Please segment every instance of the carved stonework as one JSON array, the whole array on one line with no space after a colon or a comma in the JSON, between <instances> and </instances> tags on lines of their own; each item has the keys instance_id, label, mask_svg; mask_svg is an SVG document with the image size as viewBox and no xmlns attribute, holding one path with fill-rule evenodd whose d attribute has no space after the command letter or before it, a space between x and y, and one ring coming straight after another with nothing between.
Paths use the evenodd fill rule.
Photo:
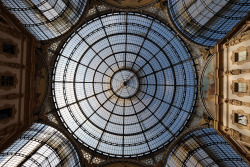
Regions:
<instances>
[{"instance_id":1,"label":"carved stonework","mask_svg":"<svg viewBox=\"0 0 250 167\"><path fill-rule=\"evenodd\" d=\"M226 134L235 139L239 141L244 141L242 142L249 143L250 145L250 137L246 136L247 135L242 134L236 130L231 128L225 128L224 130Z\"/></svg>"},{"instance_id":2,"label":"carved stonework","mask_svg":"<svg viewBox=\"0 0 250 167\"><path fill-rule=\"evenodd\" d=\"M7 108L11 108L11 117L6 118L2 119L0 119L0 124L5 124L11 120L14 119L17 112L16 107L15 109L15 105L5 104L4 105L0 107L0 110L7 109Z\"/></svg>"},{"instance_id":3,"label":"carved stonework","mask_svg":"<svg viewBox=\"0 0 250 167\"><path fill-rule=\"evenodd\" d=\"M233 80L231 85L230 88L232 90L232 94L235 94L240 97L247 96L249 96L250 94L250 81L248 80L244 80L244 78L240 78L236 80ZM246 92L240 92L236 91L236 89L235 85L238 84L240 83L242 83L240 84L245 83L246 85Z\"/></svg>"},{"instance_id":4,"label":"carved stonework","mask_svg":"<svg viewBox=\"0 0 250 167\"><path fill-rule=\"evenodd\" d=\"M249 30L247 31L246 31L235 37L231 39L224 45L228 46L226 47L233 46L242 42L250 39L250 30Z\"/></svg>"},{"instance_id":5,"label":"carved stonework","mask_svg":"<svg viewBox=\"0 0 250 167\"><path fill-rule=\"evenodd\" d=\"M232 105L241 106L242 104L242 102L238 100L232 99L228 99L224 102L231 104Z\"/></svg>"},{"instance_id":6,"label":"carved stonework","mask_svg":"<svg viewBox=\"0 0 250 167\"><path fill-rule=\"evenodd\" d=\"M244 47L242 46L240 47L236 50L233 51L230 60L231 58L232 64L243 65L245 63L250 62L250 47ZM236 61L236 57L235 56L237 55L235 54L243 51L246 51L246 60L238 61Z\"/></svg>"},{"instance_id":7,"label":"carved stonework","mask_svg":"<svg viewBox=\"0 0 250 167\"><path fill-rule=\"evenodd\" d=\"M226 74L235 75L245 74L250 73L250 69L236 69L228 71L225 72Z\"/></svg>"},{"instance_id":8,"label":"carved stonework","mask_svg":"<svg viewBox=\"0 0 250 167\"><path fill-rule=\"evenodd\" d=\"M24 68L25 66L17 63L7 62L0 61L0 66L4 66L12 68L21 69L19 68Z\"/></svg>"},{"instance_id":9,"label":"carved stonework","mask_svg":"<svg viewBox=\"0 0 250 167\"><path fill-rule=\"evenodd\" d=\"M51 113L47 113L49 114L46 114L48 120L57 124L59 124L56 119L56 117Z\"/></svg>"},{"instance_id":10,"label":"carved stonework","mask_svg":"<svg viewBox=\"0 0 250 167\"><path fill-rule=\"evenodd\" d=\"M215 48L211 48L209 49L199 49L201 53L201 55L202 55L204 60L206 60L210 55L214 55L216 52Z\"/></svg>"},{"instance_id":11,"label":"carved stonework","mask_svg":"<svg viewBox=\"0 0 250 167\"><path fill-rule=\"evenodd\" d=\"M226 103L233 105L240 106L250 107L250 102L245 102L234 99L226 99L225 102Z\"/></svg>"},{"instance_id":12,"label":"carved stonework","mask_svg":"<svg viewBox=\"0 0 250 167\"><path fill-rule=\"evenodd\" d=\"M238 128L242 129L246 129L250 130L250 114L245 113L243 110L233 110L231 115L230 118L232 119L232 123L238 127ZM241 124L235 121L236 114L239 114L246 117L247 120L245 121L247 122L246 125Z\"/></svg>"},{"instance_id":13,"label":"carved stonework","mask_svg":"<svg viewBox=\"0 0 250 167\"><path fill-rule=\"evenodd\" d=\"M11 73L10 71L7 71L3 73L0 73L0 82L2 82L2 76L7 76L14 77L13 85L3 85L5 86L1 85L0 84L0 89L6 90L6 91L16 87L18 81L17 78L16 74Z\"/></svg>"},{"instance_id":14,"label":"carved stonework","mask_svg":"<svg viewBox=\"0 0 250 167\"><path fill-rule=\"evenodd\" d=\"M12 94L0 95L0 100L8 100L17 99L23 97L23 94L15 93L10 93Z\"/></svg>"}]
</instances>

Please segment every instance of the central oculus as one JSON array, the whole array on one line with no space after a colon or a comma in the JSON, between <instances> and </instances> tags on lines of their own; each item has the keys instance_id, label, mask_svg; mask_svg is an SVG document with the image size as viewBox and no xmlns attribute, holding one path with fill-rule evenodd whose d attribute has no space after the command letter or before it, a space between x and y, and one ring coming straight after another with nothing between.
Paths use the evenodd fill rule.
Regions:
<instances>
[{"instance_id":1,"label":"central oculus","mask_svg":"<svg viewBox=\"0 0 250 167\"><path fill-rule=\"evenodd\" d=\"M120 70L116 72L115 72L111 79L111 88L114 93L119 97L124 98L129 98L135 95L137 92L139 88L139 82L138 78L135 73L129 70Z\"/></svg>"}]
</instances>

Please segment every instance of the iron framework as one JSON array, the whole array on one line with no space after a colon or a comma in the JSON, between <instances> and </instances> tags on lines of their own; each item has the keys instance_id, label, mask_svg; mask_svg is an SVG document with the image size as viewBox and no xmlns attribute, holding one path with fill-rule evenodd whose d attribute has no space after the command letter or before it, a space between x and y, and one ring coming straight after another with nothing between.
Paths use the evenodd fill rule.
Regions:
<instances>
[{"instance_id":1,"label":"iron framework","mask_svg":"<svg viewBox=\"0 0 250 167\"><path fill-rule=\"evenodd\" d=\"M53 97L58 113L64 125L73 136L85 146L98 153L115 157L134 157L152 153L166 145L174 139L182 130L189 119L192 113L197 95L197 83L195 66L188 50L183 42L175 32L163 23L155 18L143 14L126 12L119 12L102 15L89 21L76 30L66 41L59 53L55 65L52 78L52 91ZM114 83L119 85L112 88L112 76L118 81ZM139 83L136 93L133 83ZM133 79L135 74L139 81ZM120 72L119 77L115 75ZM130 94L131 89L133 93Z\"/></svg>"},{"instance_id":2,"label":"iron framework","mask_svg":"<svg viewBox=\"0 0 250 167\"><path fill-rule=\"evenodd\" d=\"M200 129L193 132L189 134L181 140L171 152L168 158L166 166L167 167L177 166L188 167L204 166L209 167L213 166L214 167L220 166L241 167L247 167L249 166L242 158L239 154L234 151L234 150L225 139L218 134L213 128L203 128L205 129Z\"/></svg>"},{"instance_id":3,"label":"iron framework","mask_svg":"<svg viewBox=\"0 0 250 167\"><path fill-rule=\"evenodd\" d=\"M0 166L58 166L81 166L79 160L78 156L72 145L65 136L50 126L38 123L34 123L29 130L24 132L9 148L3 151L0 155Z\"/></svg>"},{"instance_id":4,"label":"iron framework","mask_svg":"<svg viewBox=\"0 0 250 167\"><path fill-rule=\"evenodd\" d=\"M69 30L79 19L84 11L86 4L86 0L73 0L75 1L67 0L1 0L4 6L13 14L14 14L30 33L34 35L36 39L41 40L46 40L54 38L59 36L63 34Z\"/></svg>"},{"instance_id":5,"label":"iron framework","mask_svg":"<svg viewBox=\"0 0 250 167\"><path fill-rule=\"evenodd\" d=\"M189 0L168 0L168 7L170 14L172 20L179 30L189 39L199 44L207 46L213 46L221 39L239 22L250 12L250 4L249 0Z\"/></svg>"}]
</instances>

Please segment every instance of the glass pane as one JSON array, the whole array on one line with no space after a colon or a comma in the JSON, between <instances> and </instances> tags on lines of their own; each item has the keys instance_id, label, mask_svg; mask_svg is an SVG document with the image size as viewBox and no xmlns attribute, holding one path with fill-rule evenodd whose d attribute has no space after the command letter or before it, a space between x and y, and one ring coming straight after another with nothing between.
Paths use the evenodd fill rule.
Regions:
<instances>
[{"instance_id":1,"label":"glass pane","mask_svg":"<svg viewBox=\"0 0 250 167\"><path fill-rule=\"evenodd\" d=\"M238 53L238 61L242 61L246 60L247 56L247 51L245 50Z\"/></svg>"},{"instance_id":2,"label":"glass pane","mask_svg":"<svg viewBox=\"0 0 250 167\"><path fill-rule=\"evenodd\" d=\"M238 83L238 92L246 93L247 91L247 83Z\"/></svg>"},{"instance_id":3,"label":"glass pane","mask_svg":"<svg viewBox=\"0 0 250 167\"><path fill-rule=\"evenodd\" d=\"M5 53L13 55L15 54L15 46L7 43L3 43L2 46L2 51Z\"/></svg>"},{"instance_id":4,"label":"glass pane","mask_svg":"<svg viewBox=\"0 0 250 167\"><path fill-rule=\"evenodd\" d=\"M14 84L14 76L1 76L1 86L13 86Z\"/></svg>"},{"instance_id":5,"label":"glass pane","mask_svg":"<svg viewBox=\"0 0 250 167\"><path fill-rule=\"evenodd\" d=\"M244 115L239 114L235 114L235 121L238 123L246 126L247 124L247 117Z\"/></svg>"},{"instance_id":6,"label":"glass pane","mask_svg":"<svg viewBox=\"0 0 250 167\"><path fill-rule=\"evenodd\" d=\"M76 24L83 13L85 9L86 4L86 0L73 0L75 1L69 0L1 0L4 6L19 20L30 33L34 35L36 39L41 40L46 40L50 39L55 38L67 32L72 26Z\"/></svg>"},{"instance_id":7,"label":"glass pane","mask_svg":"<svg viewBox=\"0 0 250 167\"><path fill-rule=\"evenodd\" d=\"M74 134L75 138L92 149L109 156L128 157L142 156L156 151L166 145L180 133L189 119L195 104L197 89L196 71L190 54L184 43L176 33L166 25L158 20L146 15L135 13L118 12L101 16L93 19L83 25L67 39L61 49L55 64L53 90L54 98L61 119L67 126L68 131Z\"/></svg>"},{"instance_id":8,"label":"glass pane","mask_svg":"<svg viewBox=\"0 0 250 167\"><path fill-rule=\"evenodd\" d=\"M240 166L243 167L247 167L249 166L239 154L231 147L229 143L212 128L206 128L204 129L199 129L190 133L182 138L176 145L171 152L166 163L166 167L182 166L193 167L198 167L210 166L217 167L221 166L225 167L229 166L236 167Z\"/></svg>"},{"instance_id":9,"label":"glass pane","mask_svg":"<svg viewBox=\"0 0 250 167\"><path fill-rule=\"evenodd\" d=\"M170 13L171 18L179 30L189 39L199 44L207 46L213 46L229 32L235 25L246 17L250 10L249 0L203 0L168 0L168 6Z\"/></svg>"},{"instance_id":10,"label":"glass pane","mask_svg":"<svg viewBox=\"0 0 250 167\"><path fill-rule=\"evenodd\" d=\"M64 135L55 129L47 125L42 124L38 123L34 123L30 128L30 129L24 132L10 147L3 151L0 155L0 166L12 167L13 166L54 166L72 166L79 167L81 166L79 160L78 156L73 146Z\"/></svg>"}]
</instances>

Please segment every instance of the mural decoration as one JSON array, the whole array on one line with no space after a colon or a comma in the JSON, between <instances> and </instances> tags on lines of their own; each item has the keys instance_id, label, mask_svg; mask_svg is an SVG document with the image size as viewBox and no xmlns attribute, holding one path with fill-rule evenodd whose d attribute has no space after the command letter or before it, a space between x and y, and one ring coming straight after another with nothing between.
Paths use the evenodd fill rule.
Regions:
<instances>
[{"instance_id":1,"label":"mural decoration","mask_svg":"<svg viewBox=\"0 0 250 167\"><path fill-rule=\"evenodd\" d=\"M34 103L34 108L32 109L37 110L39 108L45 97L47 92L47 86L48 80L47 76L48 76L46 65L46 64L41 55L37 55L39 56L36 56L35 71L34 82L35 80Z\"/></svg>"},{"instance_id":2,"label":"mural decoration","mask_svg":"<svg viewBox=\"0 0 250 167\"><path fill-rule=\"evenodd\" d=\"M144 7L148 5L152 4L156 2L155 0L105 0L104 2L112 6L114 6L120 8L137 8Z\"/></svg>"},{"instance_id":3,"label":"mural decoration","mask_svg":"<svg viewBox=\"0 0 250 167\"><path fill-rule=\"evenodd\" d=\"M210 58L205 68L204 69L202 80L201 97L202 95L203 102L207 110L214 118L215 116L215 80L215 71L216 65L215 56L214 56Z\"/></svg>"}]
</instances>

